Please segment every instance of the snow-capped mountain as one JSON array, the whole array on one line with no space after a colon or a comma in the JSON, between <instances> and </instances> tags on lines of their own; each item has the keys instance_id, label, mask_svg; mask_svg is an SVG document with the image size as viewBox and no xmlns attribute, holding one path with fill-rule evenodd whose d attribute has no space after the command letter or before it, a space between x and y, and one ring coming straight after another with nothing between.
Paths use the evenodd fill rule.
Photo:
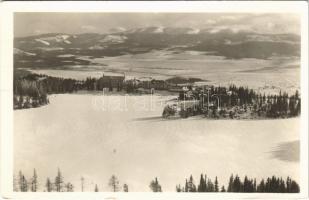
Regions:
<instances>
[{"instance_id":1,"label":"snow-capped mountain","mask_svg":"<svg viewBox=\"0 0 309 200\"><path fill-rule=\"evenodd\" d=\"M71 34L53 33L19 38L15 38L14 42L15 54L14 60L17 67L20 60L28 59L30 63L29 54L41 60L51 60L58 55L69 54L94 57L111 56L117 56L127 54L134 54L145 53L153 50L170 49L168 50L210 52L214 55L235 59L248 58L266 59L274 55L289 56L299 56L300 52L300 36L293 34L263 34L239 29L235 30L225 27L218 28L215 30L210 28L206 29L201 29L186 27L145 27L127 30L120 27L116 28L105 34L92 33L76 34ZM74 60L75 64L83 61Z\"/></svg>"}]
</instances>

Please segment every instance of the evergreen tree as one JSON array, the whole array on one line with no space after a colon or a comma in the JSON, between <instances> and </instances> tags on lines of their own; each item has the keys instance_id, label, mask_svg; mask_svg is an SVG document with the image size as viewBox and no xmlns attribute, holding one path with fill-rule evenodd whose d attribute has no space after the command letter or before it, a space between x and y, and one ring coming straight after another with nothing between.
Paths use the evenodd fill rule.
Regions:
<instances>
[{"instance_id":1,"label":"evergreen tree","mask_svg":"<svg viewBox=\"0 0 309 200\"><path fill-rule=\"evenodd\" d=\"M37 192L38 185L37 176L36 170L34 168L33 176L31 180L31 191L33 192Z\"/></svg>"},{"instance_id":2,"label":"evergreen tree","mask_svg":"<svg viewBox=\"0 0 309 200\"><path fill-rule=\"evenodd\" d=\"M49 178L47 178L46 185L45 184L46 188L47 193L48 192L52 192L52 188L53 190L52 185L52 184Z\"/></svg>"},{"instance_id":3,"label":"evergreen tree","mask_svg":"<svg viewBox=\"0 0 309 200\"><path fill-rule=\"evenodd\" d=\"M262 179L260 183L257 187L257 192L261 192L259 193L264 192L265 192L265 186L264 179Z\"/></svg>"},{"instance_id":4,"label":"evergreen tree","mask_svg":"<svg viewBox=\"0 0 309 200\"><path fill-rule=\"evenodd\" d=\"M196 187L194 183L193 176L191 175L188 182L188 192L196 192Z\"/></svg>"},{"instance_id":5,"label":"evergreen tree","mask_svg":"<svg viewBox=\"0 0 309 200\"><path fill-rule=\"evenodd\" d=\"M226 192L224 185L223 187L222 185L220 193L221 192Z\"/></svg>"},{"instance_id":6,"label":"evergreen tree","mask_svg":"<svg viewBox=\"0 0 309 200\"><path fill-rule=\"evenodd\" d=\"M229 181L228 188L227 192L234 192L233 184L234 182L233 173L230 177Z\"/></svg>"},{"instance_id":7,"label":"evergreen tree","mask_svg":"<svg viewBox=\"0 0 309 200\"><path fill-rule=\"evenodd\" d=\"M97 184L95 184L95 187L94 192L99 192L99 190Z\"/></svg>"},{"instance_id":8,"label":"evergreen tree","mask_svg":"<svg viewBox=\"0 0 309 200\"><path fill-rule=\"evenodd\" d=\"M207 187L206 191L209 192L214 192L215 190L214 185L211 180L211 179L208 178L207 185Z\"/></svg>"},{"instance_id":9,"label":"evergreen tree","mask_svg":"<svg viewBox=\"0 0 309 200\"><path fill-rule=\"evenodd\" d=\"M58 169L57 176L55 178L55 183L54 181L55 187L56 192L63 192L63 183L64 183L62 175L59 168Z\"/></svg>"},{"instance_id":10,"label":"evergreen tree","mask_svg":"<svg viewBox=\"0 0 309 200\"><path fill-rule=\"evenodd\" d=\"M66 192L73 192L74 190L74 188L73 183L72 185L69 181L66 185L65 183Z\"/></svg>"},{"instance_id":11,"label":"evergreen tree","mask_svg":"<svg viewBox=\"0 0 309 200\"><path fill-rule=\"evenodd\" d=\"M214 192L219 192L219 189L217 177L216 175L215 179Z\"/></svg>"},{"instance_id":12,"label":"evergreen tree","mask_svg":"<svg viewBox=\"0 0 309 200\"><path fill-rule=\"evenodd\" d=\"M19 178L15 176L17 175L14 174L13 179L13 191L16 192L20 191L19 185L18 181L19 183Z\"/></svg>"},{"instance_id":13,"label":"evergreen tree","mask_svg":"<svg viewBox=\"0 0 309 200\"><path fill-rule=\"evenodd\" d=\"M287 187L286 185L286 192L289 193L291 192L291 180L288 176L286 182Z\"/></svg>"},{"instance_id":14,"label":"evergreen tree","mask_svg":"<svg viewBox=\"0 0 309 200\"><path fill-rule=\"evenodd\" d=\"M242 184L238 175L236 175L233 183L233 187L234 191L232 192L243 192L243 184Z\"/></svg>"},{"instance_id":15,"label":"evergreen tree","mask_svg":"<svg viewBox=\"0 0 309 200\"><path fill-rule=\"evenodd\" d=\"M23 172L19 171L19 183L20 191L23 192L27 192L28 190L28 183L25 177L22 173Z\"/></svg>"},{"instance_id":16,"label":"evergreen tree","mask_svg":"<svg viewBox=\"0 0 309 200\"><path fill-rule=\"evenodd\" d=\"M290 190L291 193L299 193L300 191L299 185L294 181L291 181Z\"/></svg>"},{"instance_id":17,"label":"evergreen tree","mask_svg":"<svg viewBox=\"0 0 309 200\"><path fill-rule=\"evenodd\" d=\"M149 187L150 187L150 189L154 192L162 192L162 190L161 186L158 181L157 177L156 176L155 180L152 180Z\"/></svg>"},{"instance_id":18,"label":"evergreen tree","mask_svg":"<svg viewBox=\"0 0 309 200\"><path fill-rule=\"evenodd\" d=\"M282 178L280 178L279 189L280 187L279 192L282 193L286 192L286 189L285 184Z\"/></svg>"},{"instance_id":19,"label":"evergreen tree","mask_svg":"<svg viewBox=\"0 0 309 200\"><path fill-rule=\"evenodd\" d=\"M182 189L179 183L177 186L176 184L176 192L182 192Z\"/></svg>"},{"instance_id":20,"label":"evergreen tree","mask_svg":"<svg viewBox=\"0 0 309 200\"><path fill-rule=\"evenodd\" d=\"M206 183L204 179L203 174L201 174L199 186L198 184L198 192L206 192L206 187L205 183Z\"/></svg>"},{"instance_id":21,"label":"evergreen tree","mask_svg":"<svg viewBox=\"0 0 309 200\"><path fill-rule=\"evenodd\" d=\"M185 183L185 192L188 192L188 183L186 178Z\"/></svg>"},{"instance_id":22,"label":"evergreen tree","mask_svg":"<svg viewBox=\"0 0 309 200\"><path fill-rule=\"evenodd\" d=\"M123 187L123 191L125 192L129 192L129 189L127 184L124 184Z\"/></svg>"},{"instance_id":23,"label":"evergreen tree","mask_svg":"<svg viewBox=\"0 0 309 200\"><path fill-rule=\"evenodd\" d=\"M113 192L118 192L119 190L119 183L118 178L114 175L113 174L109 181L109 185L112 189Z\"/></svg>"},{"instance_id":24,"label":"evergreen tree","mask_svg":"<svg viewBox=\"0 0 309 200\"><path fill-rule=\"evenodd\" d=\"M243 186L244 186L243 190L245 191L243 192L249 192L249 187L250 187L248 178L246 177L248 176L245 176Z\"/></svg>"}]
</instances>

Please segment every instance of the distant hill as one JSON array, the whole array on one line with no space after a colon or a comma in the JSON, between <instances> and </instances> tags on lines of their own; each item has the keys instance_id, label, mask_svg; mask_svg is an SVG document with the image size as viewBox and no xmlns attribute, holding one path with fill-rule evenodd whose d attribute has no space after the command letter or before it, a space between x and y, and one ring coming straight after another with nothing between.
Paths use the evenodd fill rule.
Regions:
<instances>
[{"instance_id":1,"label":"distant hill","mask_svg":"<svg viewBox=\"0 0 309 200\"><path fill-rule=\"evenodd\" d=\"M165 49L181 51L191 50L203 52L214 55L223 56L228 59L237 59L248 58L267 59L272 56L300 56L300 36L293 34L263 34L251 32L237 32L227 29L216 31L206 29L202 30L189 28L151 27L128 30L118 30L114 33L106 34L89 33L76 35L70 34L56 33L44 34L14 39L14 67L50 68L71 65L87 65L92 63L86 60L78 59L77 56L103 57L106 56L117 56L129 54L137 54L149 52L153 50L158 50ZM73 55L69 56L58 57L61 55Z\"/></svg>"}]
</instances>

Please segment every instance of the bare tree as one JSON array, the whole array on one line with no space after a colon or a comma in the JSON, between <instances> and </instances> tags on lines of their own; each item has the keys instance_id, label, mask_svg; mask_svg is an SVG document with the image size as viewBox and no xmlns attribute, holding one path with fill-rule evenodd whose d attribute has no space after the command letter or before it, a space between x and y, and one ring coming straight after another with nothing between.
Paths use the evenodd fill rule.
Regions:
<instances>
[{"instance_id":1,"label":"bare tree","mask_svg":"<svg viewBox=\"0 0 309 200\"><path fill-rule=\"evenodd\" d=\"M112 189L114 193L115 192L119 191L119 182L116 176L114 175L113 174L109 181L109 185Z\"/></svg>"}]
</instances>

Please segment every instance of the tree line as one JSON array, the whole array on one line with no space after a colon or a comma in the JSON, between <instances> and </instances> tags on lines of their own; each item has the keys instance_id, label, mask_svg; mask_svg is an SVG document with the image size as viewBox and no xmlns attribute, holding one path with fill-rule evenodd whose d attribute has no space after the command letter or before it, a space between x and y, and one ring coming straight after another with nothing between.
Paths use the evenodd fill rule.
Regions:
<instances>
[{"instance_id":1,"label":"tree line","mask_svg":"<svg viewBox=\"0 0 309 200\"><path fill-rule=\"evenodd\" d=\"M52 179L48 177L47 176L46 181L43 185L39 184L38 177L36 170L36 169L33 170L33 174L30 178L26 178L26 176L20 170L19 172L17 176L18 177L14 176L13 186L13 190L16 192L36 192L40 191L47 192L74 192L75 188L73 184L70 182L65 182L63 175L59 168L58 168L56 176ZM120 183L118 179L115 175L112 175L110 179L109 180L108 184L111 189L111 191L116 192L122 191L125 192L129 192L129 187L127 183L123 184L121 188ZM84 179L85 178L81 177L81 190L83 193L84 189ZM93 191L96 192L100 192L98 184L95 184L94 187Z\"/></svg>"},{"instance_id":2,"label":"tree line","mask_svg":"<svg viewBox=\"0 0 309 200\"><path fill-rule=\"evenodd\" d=\"M250 178L246 176L242 179L237 175L235 177L233 174L230 176L227 188L222 184L220 188L219 182L217 177L215 177L214 181L205 174L201 174L199 182L196 184L192 175L187 179L185 179L184 187L180 184L176 185L176 192L227 192L250 193L297 193L301 191L297 182L288 177L285 180L280 177L273 176L266 179L261 179L259 183L256 180L256 178ZM39 185L38 176L35 168L33 171L33 175L28 180L20 170L17 177L14 177L13 187L15 192L36 192L40 191L49 192L74 192L75 187L72 183L64 181L64 178L59 168L54 179L47 178L44 185ZM112 192L129 192L129 186L125 183L121 186L119 179L113 174L107 183ZM162 192L162 188L157 177L150 181L149 188L151 192ZM100 192L99 186L95 183L93 190L95 192ZM84 192L84 179L82 176L81 181L81 191Z\"/></svg>"},{"instance_id":3,"label":"tree line","mask_svg":"<svg viewBox=\"0 0 309 200\"><path fill-rule=\"evenodd\" d=\"M68 78L69 79L63 78L52 77L46 75L34 74L24 70L14 70L13 89L13 103L14 109L21 109L37 107L48 104L49 103L48 94L71 93L76 91L82 89L82 85L81 82L74 79Z\"/></svg>"},{"instance_id":4,"label":"tree line","mask_svg":"<svg viewBox=\"0 0 309 200\"><path fill-rule=\"evenodd\" d=\"M13 185L14 187L14 191L23 192L37 192L39 191L39 187L38 176L36 170L34 168L32 178L27 179L24 174L20 170L17 179L15 176L14 179ZM53 180L48 177L46 180L43 191L46 192L72 192L74 191L74 187L72 183L68 182L64 182L64 179L60 170L59 168L54 179Z\"/></svg>"},{"instance_id":5,"label":"tree line","mask_svg":"<svg viewBox=\"0 0 309 200\"><path fill-rule=\"evenodd\" d=\"M301 109L301 100L299 92L296 89L295 94L289 96L286 92L279 92L279 94L273 95L268 94L268 95L258 93L247 87L231 85L228 87L220 87L211 86L206 89L202 87L193 90L190 86L187 92L184 91L179 93L178 99L181 101L190 100L198 100L201 104L195 104L194 108L183 109L180 113L182 118L194 115L203 114L207 115L209 117L229 116L231 118L235 117L236 113L243 113L249 111L252 115L256 115L256 117L273 118L281 118L294 117L300 115Z\"/></svg>"},{"instance_id":6,"label":"tree line","mask_svg":"<svg viewBox=\"0 0 309 200\"><path fill-rule=\"evenodd\" d=\"M299 193L300 189L297 182L288 177L284 180L280 177L273 176L266 179L262 179L258 184L255 178L250 178L246 176L242 179L237 175L234 178L233 173L229 179L228 187L226 189L223 184L220 188L217 176L213 182L205 173L205 175L201 174L200 179L198 184L195 183L192 175L187 179L185 179L185 183L182 187L179 183L176 187L176 192L226 192L249 193Z\"/></svg>"}]
</instances>

